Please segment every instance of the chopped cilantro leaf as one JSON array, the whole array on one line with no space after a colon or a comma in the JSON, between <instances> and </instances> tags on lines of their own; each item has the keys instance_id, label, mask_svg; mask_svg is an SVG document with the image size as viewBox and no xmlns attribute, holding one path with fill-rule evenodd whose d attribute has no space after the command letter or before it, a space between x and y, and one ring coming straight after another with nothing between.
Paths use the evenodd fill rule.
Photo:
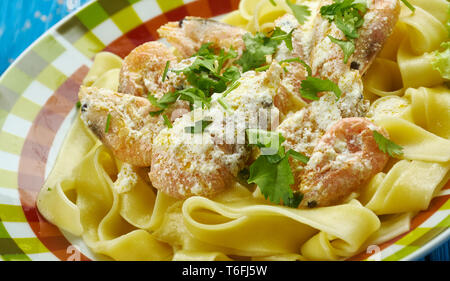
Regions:
<instances>
[{"instance_id":1,"label":"chopped cilantro leaf","mask_svg":"<svg viewBox=\"0 0 450 281\"><path fill-rule=\"evenodd\" d=\"M300 24L303 24L311 14L310 10L309 10L308 6L302 5L297 5L293 3L292 3L288 0L286 0L286 3L292 11L295 17Z\"/></svg>"},{"instance_id":2,"label":"chopped cilantro leaf","mask_svg":"<svg viewBox=\"0 0 450 281\"><path fill-rule=\"evenodd\" d=\"M282 200L284 205L295 208L299 205L303 197L301 194L292 192L291 186L294 182L294 179L289 162L289 156L298 159L304 163L309 159L301 154L290 150L286 153L282 144L285 140L281 134L274 132L255 129L249 129L246 131L248 138L249 144L255 145L260 148L262 153L264 148L274 147L277 150L272 154L261 154L250 167L249 172L248 183L256 183L264 196L274 203L279 204Z\"/></svg>"},{"instance_id":3,"label":"chopped cilantro leaf","mask_svg":"<svg viewBox=\"0 0 450 281\"><path fill-rule=\"evenodd\" d=\"M338 44L344 52L344 62L347 63L349 57L354 51L355 47L352 39L355 39L359 37L358 30L364 23L364 15L368 9L365 1L356 0L335 0L335 3L321 7L320 12L321 16L331 22L334 21L335 25L342 31L348 40L348 41L341 40L328 36L332 42Z\"/></svg>"},{"instance_id":4,"label":"chopped cilantro leaf","mask_svg":"<svg viewBox=\"0 0 450 281\"><path fill-rule=\"evenodd\" d=\"M331 36L328 36L331 41L336 44L343 50L344 54L344 63L347 63L349 58L353 53L355 50L355 46L353 41L352 40L348 40L346 41L337 39Z\"/></svg>"},{"instance_id":5,"label":"chopped cilantro leaf","mask_svg":"<svg viewBox=\"0 0 450 281\"><path fill-rule=\"evenodd\" d=\"M278 27L273 31L271 38L271 40L280 41L284 41L288 49L291 51L293 50L292 39L292 34L295 29L295 28L293 29L288 33L285 32Z\"/></svg>"},{"instance_id":6,"label":"chopped cilantro leaf","mask_svg":"<svg viewBox=\"0 0 450 281\"><path fill-rule=\"evenodd\" d=\"M262 33L257 33L254 35L248 33L243 36L243 38L246 48L243 53L241 57L236 62L242 67L244 72L260 67L266 63L266 55L271 55L276 52L276 47L279 45L280 41L275 40L271 40L271 38L266 36Z\"/></svg>"},{"instance_id":7,"label":"chopped cilantro leaf","mask_svg":"<svg viewBox=\"0 0 450 281\"><path fill-rule=\"evenodd\" d=\"M377 144L379 148L382 152L386 153L392 157L397 157L403 155L403 147L399 145L398 145L386 138L381 134L375 130L373 130L373 135Z\"/></svg>"},{"instance_id":8,"label":"chopped cilantro leaf","mask_svg":"<svg viewBox=\"0 0 450 281\"><path fill-rule=\"evenodd\" d=\"M337 85L330 80L326 79L322 79L315 77L309 76L304 80L302 81L301 86L300 92L302 97L312 100L319 100L318 93L321 92L326 92L331 91L335 93L338 100L341 95L341 91Z\"/></svg>"}]
</instances>

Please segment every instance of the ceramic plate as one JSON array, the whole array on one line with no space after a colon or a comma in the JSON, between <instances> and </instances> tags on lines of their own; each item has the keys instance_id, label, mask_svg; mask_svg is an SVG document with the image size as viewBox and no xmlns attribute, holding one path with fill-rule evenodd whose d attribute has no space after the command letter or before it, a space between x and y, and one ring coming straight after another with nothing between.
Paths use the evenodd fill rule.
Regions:
<instances>
[{"instance_id":1,"label":"ceramic plate","mask_svg":"<svg viewBox=\"0 0 450 281\"><path fill-rule=\"evenodd\" d=\"M38 193L53 165L66 133L74 119L78 88L92 63L93 56L100 51L109 51L123 57L137 46L145 42L158 39L157 28L169 21L177 21L187 16L216 17L238 8L239 0L203 0L199 1L175 0L97 0L89 3L47 32L25 51L0 79L0 260L65 260L76 259L87 260L96 259L79 238L73 237L47 222L39 213L36 207L36 200ZM416 259L428 253L450 237L450 183L443 190L431 203L428 209L416 215L412 221L410 231L356 256L351 260L407 260Z\"/></svg>"}]
</instances>

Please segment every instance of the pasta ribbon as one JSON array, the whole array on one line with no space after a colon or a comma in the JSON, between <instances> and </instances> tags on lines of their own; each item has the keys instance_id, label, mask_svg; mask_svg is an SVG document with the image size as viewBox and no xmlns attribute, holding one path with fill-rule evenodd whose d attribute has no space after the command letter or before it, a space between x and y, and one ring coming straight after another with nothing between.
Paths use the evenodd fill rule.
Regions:
<instances>
[{"instance_id":1,"label":"pasta ribbon","mask_svg":"<svg viewBox=\"0 0 450 281\"><path fill-rule=\"evenodd\" d=\"M390 139L397 144L403 147L403 159L413 160L430 161L434 162L445 163L450 161L450 140L445 139L427 131L424 129L414 124L403 119L388 117L387 118L377 119L374 122L388 131Z\"/></svg>"},{"instance_id":2,"label":"pasta ribbon","mask_svg":"<svg viewBox=\"0 0 450 281\"><path fill-rule=\"evenodd\" d=\"M447 180L446 176L450 167L450 163L436 163L420 161L414 161L402 160L395 164L386 175L375 177L369 184L369 188L365 191L370 194L363 194L364 201L370 198L365 206L373 211L378 215L391 214L407 212L416 212L427 208L431 200L433 195Z\"/></svg>"}]
</instances>

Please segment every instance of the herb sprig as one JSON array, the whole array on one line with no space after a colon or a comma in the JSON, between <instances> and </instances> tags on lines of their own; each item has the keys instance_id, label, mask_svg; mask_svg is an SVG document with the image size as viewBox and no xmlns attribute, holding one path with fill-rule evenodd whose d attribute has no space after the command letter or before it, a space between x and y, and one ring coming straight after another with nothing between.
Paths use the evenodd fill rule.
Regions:
<instances>
[{"instance_id":1,"label":"herb sprig","mask_svg":"<svg viewBox=\"0 0 450 281\"><path fill-rule=\"evenodd\" d=\"M293 49L292 42L292 34L294 29L287 33L280 29L281 28L276 28L273 32L270 37L260 32L259 32L254 35L248 33L243 36L243 38L246 48L240 58L235 62L242 67L244 73L245 72L263 67L266 62L266 56L274 54L279 44L284 41L288 49L291 50Z\"/></svg>"},{"instance_id":2,"label":"herb sprig","mask_svg":"<svg viewBox=\"0 0 450 281\"><path fill-rule=\"evenodd\" d=\"M301 5L297 5L293 3L290 2L290 0L286 0L286 3L292 11L294 16L300 24L303 24L311 14L311 12L308 7L309 6Z\"/></svg>"},{"instance_id":3,"label":"herb sprig","mask_svg":"<svg viewBox=\"0 0 450 281\"><path fill-rule=\"evenodd\" d=\"M392 157L398 157L403 155L403 147L391 141L375 130L373 130L373 134L375 141L382 152L387 154Z\"/></svg>"},{"instance_id":4,"label":"herb sprig","mask_svg":"<svg viewBox=\"0 0 450 281\"><path fill-rule=\"evenodd\" d=\"M148 98L151 104L159 109L150 113L151 116L157 116L163 113L171 104L175 103L178 99L188 101L191 105L191 109L194 104L200 103L209 107L212 93L220 93L225 91L229 85L240 78L240 72L238 68L232 65L225 68L227 62L237 57L237 53L231 48L227 51L221 49L218 53L211 47L212 43L206 43L201 46L197 53L192 56L197 58L190 66L180 70L170 70L178 74L184 74L191 87L167 93L158 100L153 94L149 93ZM164 81L171 63L167 61L162 80Z\"/></svg>"},{"instance_id":5,"label":"herb sprig","mask_svg":"<svg viewBox=\"0 0 450 281\"><path fill-rule=\"evenodd\" d=\"M367 11L367 6L365 2L357 0L335 0L334 4L323 6L321 7L320 12L321 16L330 22L334 22L337 27L343 32L347 40L342 40L329 36L328 37L332 42L337 44L344 51L344 62L347 63L348 59L355 51L355 46L354 39L359 38L358 29L364 24L364 15Z\"/></svg>"},{"instance_id":6,"label":"herb sprig","mask_svg":"<svg viewBox=\"0 0 450 281\"><path fill-rule=\"evenodd\" d=\"M291 157L306 164L309 160L309 158L297 152L290 150L286 152L282 144L285 140L281 134L273 132L255 129L248 129L247 134L250 143L262 149L271 147L276 150L276 153L270 155L262 154L253 162L249 169L249 177L247 181L249 184L253 183L257 184L265 198L278 205L282 201L284 205L294 208L297 208L304 196L300 193L293 192L290 186L294 183L294 177L289 162L289 158Z\"/></svg>"}]
</instances>

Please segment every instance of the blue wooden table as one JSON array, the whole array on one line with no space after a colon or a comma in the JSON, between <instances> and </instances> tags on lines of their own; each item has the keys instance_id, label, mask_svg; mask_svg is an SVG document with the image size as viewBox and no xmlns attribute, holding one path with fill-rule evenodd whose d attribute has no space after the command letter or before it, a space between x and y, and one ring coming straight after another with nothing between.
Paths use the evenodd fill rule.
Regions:
<instances>
[{"instance_id":1,"label":"blue wooden table","mask_svg":"<svg viewBox=\"0 0 450 281\"><path fill-rule=\"evenodd\" d=\"M90 0L0 0L0 74L2 74L13 61L34 41L43 33L64 17ZM450 261L450 242L447 243L438 248L421 260L427 260L436 261L441 260Z\"/></svg>"}]
</instances>

